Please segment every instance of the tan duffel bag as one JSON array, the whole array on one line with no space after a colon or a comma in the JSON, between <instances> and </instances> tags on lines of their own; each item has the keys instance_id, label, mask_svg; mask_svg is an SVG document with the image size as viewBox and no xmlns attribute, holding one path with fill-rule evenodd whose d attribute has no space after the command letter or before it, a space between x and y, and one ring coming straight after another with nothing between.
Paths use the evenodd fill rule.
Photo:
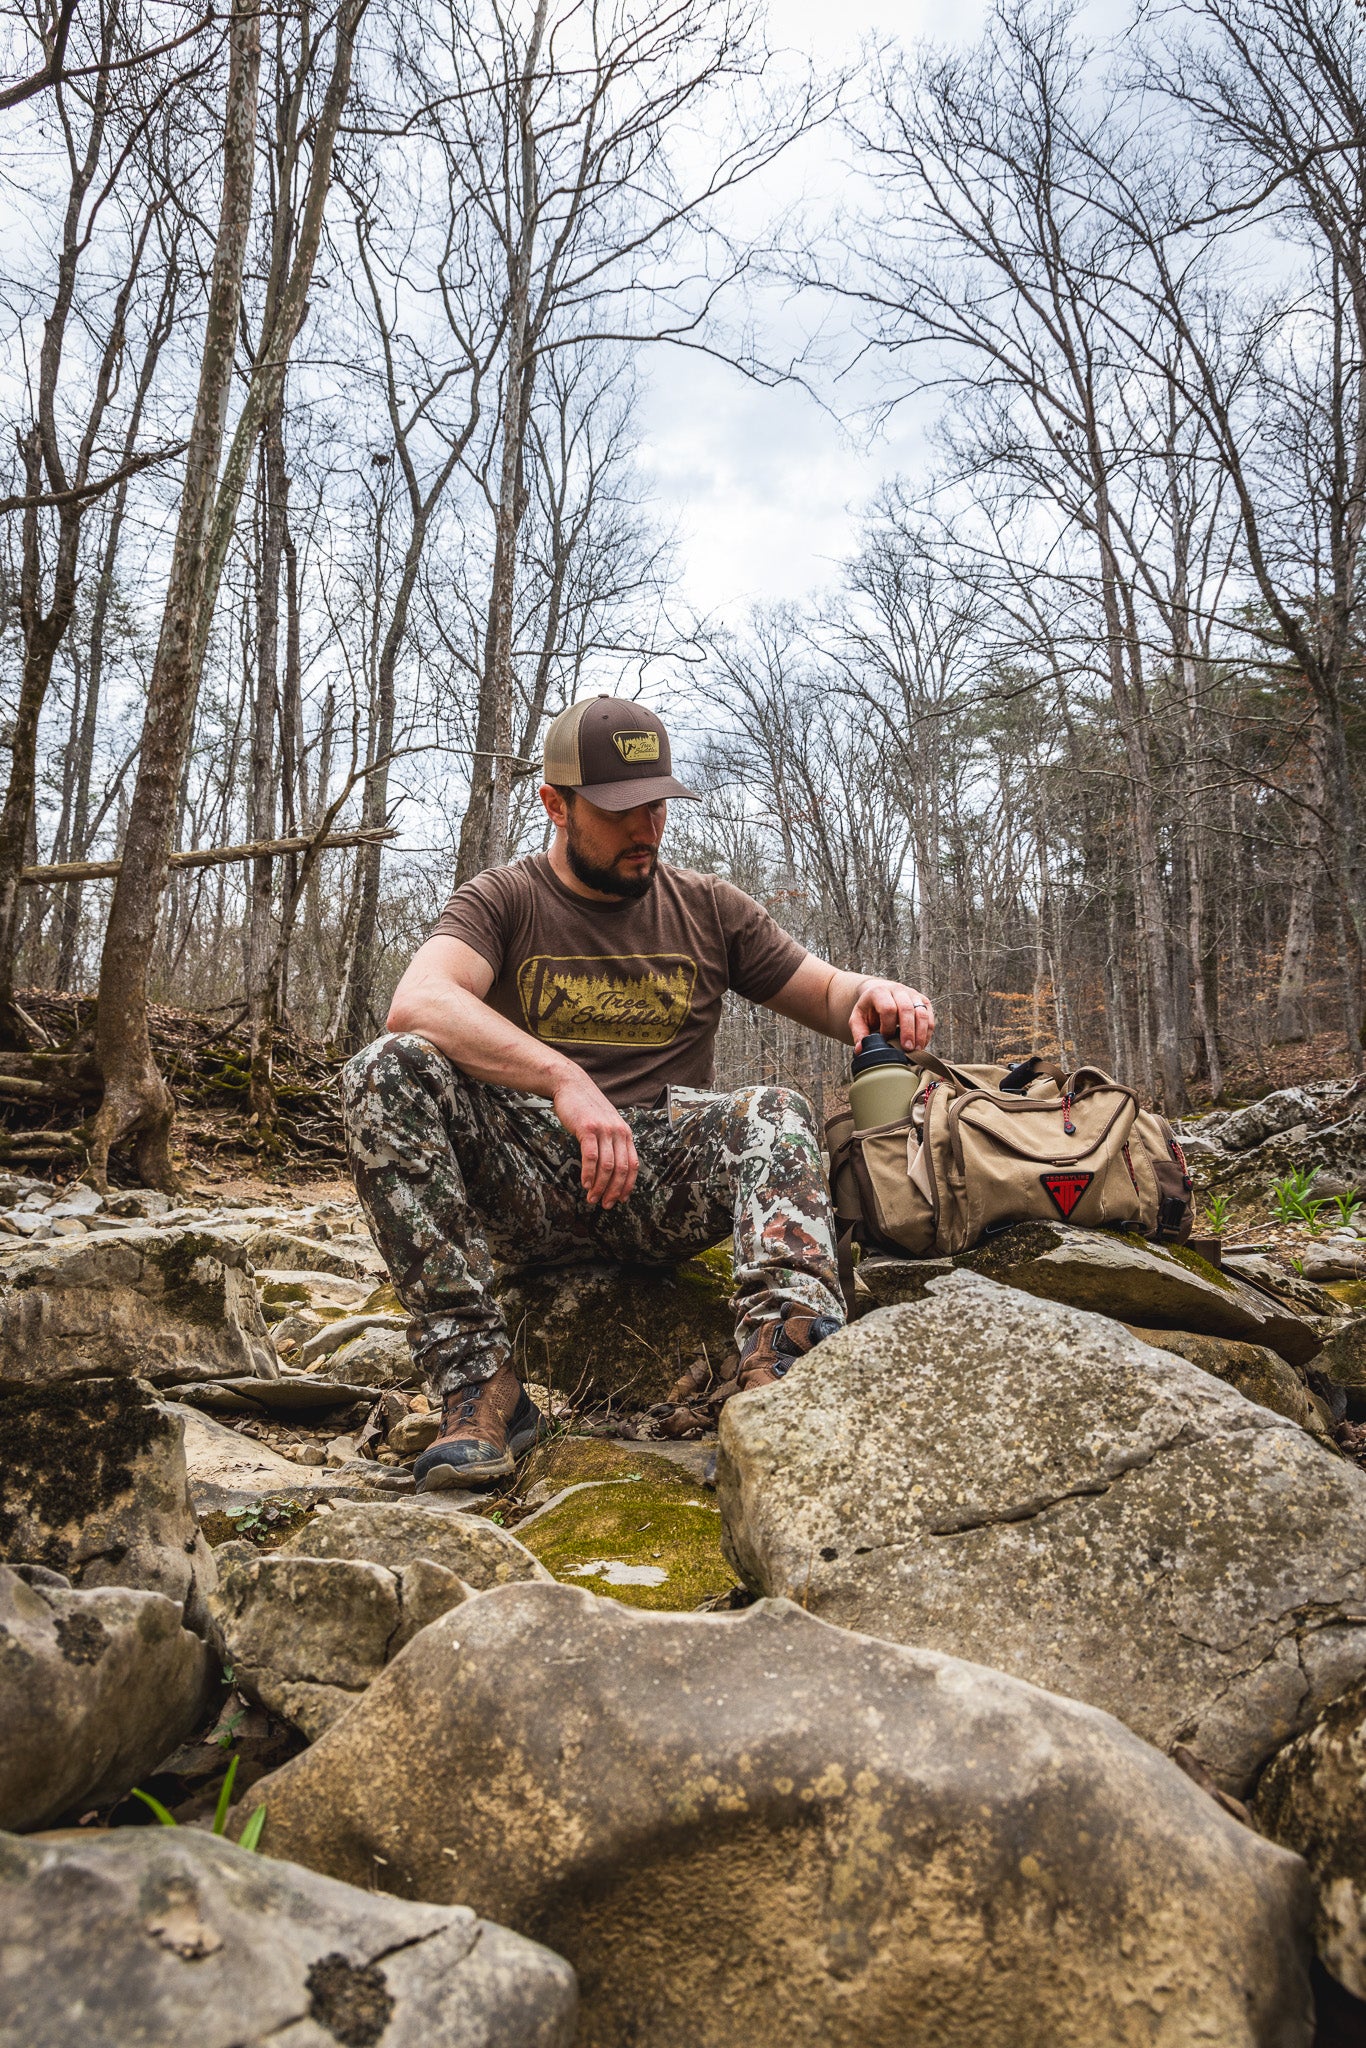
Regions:
<instances>
[{"instance_id":1,"label":"tan duffel bag","mask_svg":"<svg viewBox=\"0 0 1366 2048\"><path fill-rule=\"evenodd\" d=\"M1009 1224L1035 1219L1131 1230L1149 1238L1186 1238L1191 1227L1191 1183L1179 1144L1165 1119L1140 1107L1136 1092L1091 1065L1067 1074L1036 1057L1013 1066L957 1067L922 1053L912 1115L896 1123L856 1130L848 1112L827 1124L832 1189L840 1237L924 1257L959 1253Z\"/></svg>"}]
</instances>

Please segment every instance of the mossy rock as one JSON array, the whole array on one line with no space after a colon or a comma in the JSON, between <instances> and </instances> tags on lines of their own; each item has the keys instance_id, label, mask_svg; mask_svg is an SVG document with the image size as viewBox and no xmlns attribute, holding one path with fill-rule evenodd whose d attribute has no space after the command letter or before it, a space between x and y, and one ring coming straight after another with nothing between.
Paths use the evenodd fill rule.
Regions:
<instances>
[{"instance_id":1,"label":"mossy rock","mask_svg":"<svg viewBox=\"0 0 1366 2048\"><path fill-rule=\"evenodd\" d=\"M570 1438L537 1450L544 1480L578 1488L521 1523L514 1533L557 1580L642 1608L657 1611L686 1611L727 1592L739 1582L722 1554L720 1515L714 1497L669 1461L616 1444ZM525 1487L531 1461L518 1480Z\"/></svg>"},{"instance_id":2,"label":"mossy rock","mask_svg":"<svg viewBox=\"0 0 1366 2048\"><path fill-rule=\"evenodd\" d=\"M680 1373L704 1352L715 1369L734 1351L732 1315L729 1302L733 1284L729 1254L715 1249L695 1259L669 1267L591 1265L520 1271L501 1280L497 1290L513 1338L515 1367L522 1380L538 1382L575 1401L610 1399L623 1409L640 1409L667 1398Z\"/></svg>"},{"instance_id":3,"label":"mossy rock","mask_svg":"<svg viewBox=\"0 0 1366 2048\"><path fill-rule=\"evenodd\" d=\"M1267 1346L1200 1333L1152 1329L1129 1324L1130 1333L1157 1349L1177 1355L1235 1388L1250 1401L1288 1418L1317 1435L1327 1434L1325 1424L1300 1373Z\"/></svg>"},{"instance_id":4,"label":"mossy rock","mask_svg":"<svg viewBox=\"0 0 1366 2048\"><path fill-rule=\"evenodd\" d=\"M359 1309L353 1309L348 1313L385 1313L402 1314L407 1313L391 1282L386 1281L375 1288L371 1294L359 1305Z\"/></svg>"},{"instance_id":5,"label":"mossy rock","mask_svg":"<svg viewBox=\"0 0 1366 2048\"><path fill-rule=\"evenodd\" d=\"M1100 1231L1042 1221L1016 1224L950 1261L863 1260L858 1272L881 1306L921 1298L933 1277L961 1268L1035 1296L1104 1315L1133 1326L1201 1333L1269 1347L1295 1367L1308 1363L1323 1342L1317 1326L1287 1304L1235 1275L1220 1271L1187 1246L1152 1243L1132 1233Z\"/></svg>"}]
</instances>

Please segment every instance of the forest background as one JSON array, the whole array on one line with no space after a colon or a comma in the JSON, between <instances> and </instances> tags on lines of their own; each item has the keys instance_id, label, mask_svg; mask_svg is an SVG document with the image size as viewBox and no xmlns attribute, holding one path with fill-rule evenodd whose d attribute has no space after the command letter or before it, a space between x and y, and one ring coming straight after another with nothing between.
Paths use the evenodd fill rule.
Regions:
<instances>
[{"instance_id":1,"label":"forest background","mask_svg":"<svg viewBox=\"0 0 1366 2048\"><path fill-rule=\"evenodd\" d=\"M826 958L907 978L933 995L949 1057L1059 1050L1109 1063L1169 1109L1362 1063L1366 898L1360 609L1366 480L1366 17L1354 0L1210 0L849 12L788 0L354 0L213 11L186 0L21 0L0 9L0 405L0 1102L30 1130L76 1116L99 1173L111 1150L166 1178L172 1108L147 1027L148 1003L175 1004L249 1033L251 1104L268 1145L281 1032L343 1053L380 1029L392 985L456 880L544 843L534 766L547 719L583 692L639 694L666 715L703 804L673 807L668 857L731 876ZM739 1003L722 1030L722 1080L792 1079L823 1100L843 1072L840 1050ZM89 993L67 1044L39 1021L36 989ZM288 852L168 868L170 853L288 841ZM43 877L44 867L116 863L118 874Z\"/></svg>"}]
</instances>

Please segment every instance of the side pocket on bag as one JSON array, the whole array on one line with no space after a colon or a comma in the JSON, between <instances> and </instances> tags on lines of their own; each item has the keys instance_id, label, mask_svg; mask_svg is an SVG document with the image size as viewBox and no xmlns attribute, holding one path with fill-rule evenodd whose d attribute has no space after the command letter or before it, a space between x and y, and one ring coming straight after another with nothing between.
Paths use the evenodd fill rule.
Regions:
<instances>
[{"instance_id":1,"label":"side pocket on bag","mask_svg":"<svg viewBox=\"0 0 1366 2048\"><path fill-rule=\"evenodd\" d=\"M915 1256L924 1256L934 1247L935 1219L933 1209L911 1175L911 1153L918 1143L912 1120L907 1120L855 1134L851 1147L851 1157L865 1222L870 1232L892 1248L905 1250Z\"/></svg>"}]
</instances>

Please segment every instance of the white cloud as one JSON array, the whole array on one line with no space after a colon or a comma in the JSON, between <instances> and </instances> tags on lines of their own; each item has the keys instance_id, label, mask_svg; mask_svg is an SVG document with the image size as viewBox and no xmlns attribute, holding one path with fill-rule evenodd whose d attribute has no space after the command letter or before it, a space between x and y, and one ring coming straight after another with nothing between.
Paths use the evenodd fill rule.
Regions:
<instances>
[{"instance_id":1,"label":"white cloud","mask_svg":"<svg viewBox=\"0 0 1366 2048\"><path fill-rule=\"evenodd\" d=\"M885 477L921 466L926 415L905 408L871 446L857 430L857 405L868 389L822 384L823 405L794 385L765 390L714 359L666 348L646 362L642 457L661 515L679 534L685 598L700 614L735 618L752 604L799 598L828 581L836 561L854 544L858 515ZM831 66L854 59L864 39L893 37L905 44L971 36L982 22L986 0L860 0L772 0L768 16L771 41ZM768 196L776 207L804 194L815 202L837 200L848 176L842 139L833 127L803 144L769 181Z\"/></svg>"}]
</instances>

